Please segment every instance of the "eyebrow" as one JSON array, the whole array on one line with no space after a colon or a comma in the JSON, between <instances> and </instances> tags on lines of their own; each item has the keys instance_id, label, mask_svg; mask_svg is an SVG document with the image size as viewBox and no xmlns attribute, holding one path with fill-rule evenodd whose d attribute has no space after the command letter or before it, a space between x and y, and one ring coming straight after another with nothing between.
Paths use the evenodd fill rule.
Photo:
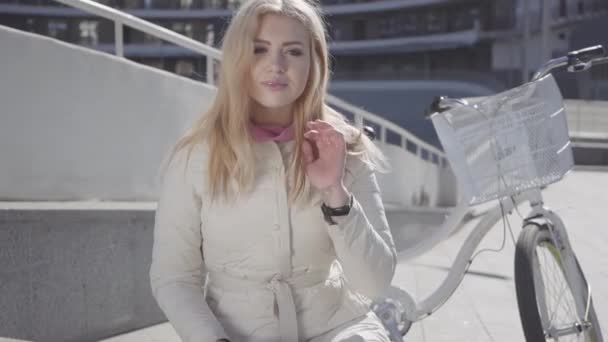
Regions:
<instances>
[{"instance_id":1,"label":"eyebrow","mask_svg":"<svg viewBox=\"0 0 608 342\"><path fill-rule=\"evenodd\" d=\"M287 41L289 42L285 42L281 45L285 46L292 45L304 45L302 42L298 41ZM268 41L260 39L254 39L254 42L260 43L264 43L270 45L272 44Z\"/></svg>"}]
</instances>

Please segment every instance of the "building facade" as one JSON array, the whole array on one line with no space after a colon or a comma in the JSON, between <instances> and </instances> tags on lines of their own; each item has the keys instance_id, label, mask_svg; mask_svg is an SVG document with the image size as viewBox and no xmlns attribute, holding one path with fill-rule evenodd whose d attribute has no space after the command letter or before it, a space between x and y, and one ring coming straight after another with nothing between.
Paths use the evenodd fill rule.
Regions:
<instances>
[{"instance_id":1,"label":"building facade","mask_svg":"<svg viewBox=\"0 0 608 342\"><path fill-rule=\"evenodd\" d=\"M563 54L571 48L573 31L582 23L599 18L608 18L608 1L603 0L389 0L322 0L321 4L327 21L334 79L347 80L391 79L461 79L491 85L498 89L517 84L527 78L545 59ZM0 24L113 53L114 49L114 23L49 0L0 0ZM98 2L124 11L212 46L219 47L222 35L233 12L239 5L239 0L98 0ZM125 26L124 31L125 57L135 61L197 79L205 79L205 58Z\"/></svg>"}]
</instances>

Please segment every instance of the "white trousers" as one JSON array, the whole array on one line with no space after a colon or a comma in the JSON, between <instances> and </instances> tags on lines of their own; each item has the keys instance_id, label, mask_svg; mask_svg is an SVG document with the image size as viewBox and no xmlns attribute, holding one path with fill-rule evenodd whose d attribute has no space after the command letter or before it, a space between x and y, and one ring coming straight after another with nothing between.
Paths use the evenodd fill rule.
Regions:
<instances>
[{"instance_id":1,"label":"white trousers","mask_svg":"<svg viewBox=\"0 0 608 342\"><path fill-rule=\"evenodd\" d=\"M339 326L324 334L308 340L307 342L391 342L388 333L379 319L371 310L366 315L347 322Z\"/></svg>"}]
</instances>

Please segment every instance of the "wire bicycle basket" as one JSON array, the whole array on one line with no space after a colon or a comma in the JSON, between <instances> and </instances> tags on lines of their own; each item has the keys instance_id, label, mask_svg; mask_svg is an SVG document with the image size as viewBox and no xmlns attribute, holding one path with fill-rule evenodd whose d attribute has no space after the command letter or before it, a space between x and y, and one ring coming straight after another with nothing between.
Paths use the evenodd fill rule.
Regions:
<instances>
[{"instance_id":1,"label":"wire bicycle basket","mask_svg":"<svg viewBox=\"0 0 608 342\"><path fill-rule=\"evenodd\" d=\"M553 76L549 75L495 95L458 100L445 111L433 113L431 119L457 179L465 200L471 205L479 204L499 198L516 194L528 189L540 187L559 181L572 168L574 163L568 130L566 115L562 96Z\"/></svg>"}]
</instances>

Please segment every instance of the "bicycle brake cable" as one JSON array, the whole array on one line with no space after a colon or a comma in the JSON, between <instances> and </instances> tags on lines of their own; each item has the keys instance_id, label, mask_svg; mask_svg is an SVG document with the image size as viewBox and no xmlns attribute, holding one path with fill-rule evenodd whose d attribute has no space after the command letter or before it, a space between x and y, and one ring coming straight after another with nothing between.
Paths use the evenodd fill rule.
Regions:
<instances>
[{"instance_id":1,"label":"bicycle brake cable","mask_svg":"<svg viewBox=\"0 0 608 342\"><path fill-rule=\"evenodd\" d=\"M510 224L506 218L505 215L504 208L501 201L499 199L499 203L501 210L503 226L503 236L501 246L497 249L485 248L478 251L469 259L469 266L470 266L476 257L480 254L484 252L494 252L498 253L502 251L504 249L506 242L506 236L507 224L509 227L509 231L512 233ZM467 269L468 271L468 267L467 265Z\"/></svg>"}]
</instances>

